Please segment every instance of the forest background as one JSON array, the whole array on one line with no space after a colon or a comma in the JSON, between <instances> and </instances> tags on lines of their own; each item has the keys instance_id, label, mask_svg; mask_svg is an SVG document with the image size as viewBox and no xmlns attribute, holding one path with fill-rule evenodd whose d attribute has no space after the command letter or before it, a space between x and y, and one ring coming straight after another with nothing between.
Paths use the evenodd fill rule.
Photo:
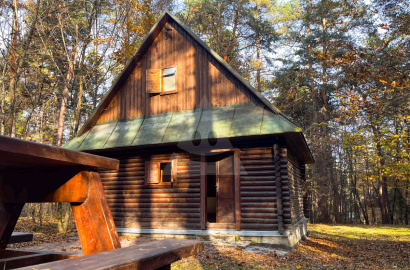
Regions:
<instances>
[{"instance_id":1,"label":"forest background","mask_svg":"<svg viewBox=\"0 0 410 270\"><path fill-rule=\"evenodd\" d=\"M317 163L308 167L304 191L305 200L309 206L305 211L311 222L330 223L409 224L410 202L410 7L406 0L189 0L182 1L164 0L76 0L0 0L0 134L52 145L60 146L72 138L95 108L163 11L169 10L198 35L259 91L303 129ZM51 204L47 207L31 204L24 210L34 219L48 213L57 213L61 231L67 228L69 213L62 204Z\"/></svg>"}]
</instances>

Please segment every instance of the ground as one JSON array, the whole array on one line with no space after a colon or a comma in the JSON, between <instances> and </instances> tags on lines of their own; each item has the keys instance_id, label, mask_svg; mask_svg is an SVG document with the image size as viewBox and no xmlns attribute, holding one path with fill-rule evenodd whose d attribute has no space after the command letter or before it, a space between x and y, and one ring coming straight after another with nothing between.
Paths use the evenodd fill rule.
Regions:
<instances>
[{"instance_id":1,"label":"ground","mask_svg":"<svg viewBox=\"0 0 410 270\"><path fill-rule=\"evenodd\" d=\"M308 224L309 236L307 240L302 242L294 251L284 255L269 252L263 253L255 253L249 252L240 247L230 247L223 244L209 242L205 244L205 252L194 257L184 259L172 265L172 269L180 270L185 269L296 269L410 269L410 226L375 226L353 225L334 225ZM55 223L49 220L44 222L44 226L34 233L34 241L30 243L10 245L9 247L72 252L82 252L76 233L58 234ZM127 236L120 236L122 246L128 246L143 241L151 241L151 238L138 238ZM30 231L30 221L23 218L19 222L16 231Z\"/></svg>"}]
</instances>

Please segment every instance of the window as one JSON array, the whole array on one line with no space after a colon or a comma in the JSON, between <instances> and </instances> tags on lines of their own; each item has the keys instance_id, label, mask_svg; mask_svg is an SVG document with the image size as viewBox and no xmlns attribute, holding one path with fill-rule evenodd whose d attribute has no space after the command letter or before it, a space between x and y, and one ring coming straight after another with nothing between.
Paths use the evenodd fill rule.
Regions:
<instances>
[{"instance_id":1,"label":"window","mask_svg":"<svg viewBox=\"0 0 410 270\"><path fill-rule=\"evenodd\" d=\"M176 180L177 160L165 160L163 161L146 161L145 166L145 184L153 187L158 186L171 186Z\"/></svg>"},{"instance_id":2,"label":"window","mask_svg":"<svg viewBox=\"0 0 410 270\"><path fill-rule=\"evenodd\" d=\"M170 162L162 162L164 163L159 163L159 178L158 182L163 183L168 183L172 182L172 163Z\"/></svg>"},{"instance_id":3,"label":"window","mask_svg":"<svg viewBox=\"0 0 410 270\"><path fill-rule=\"evenodd\" d=\"M176 85L176 66L162 69L148 69L146 72L147 77L146 82L146 89L147 93L153 93L162 94L175 93L177 92Z\"/></svg>"}]
</instances>

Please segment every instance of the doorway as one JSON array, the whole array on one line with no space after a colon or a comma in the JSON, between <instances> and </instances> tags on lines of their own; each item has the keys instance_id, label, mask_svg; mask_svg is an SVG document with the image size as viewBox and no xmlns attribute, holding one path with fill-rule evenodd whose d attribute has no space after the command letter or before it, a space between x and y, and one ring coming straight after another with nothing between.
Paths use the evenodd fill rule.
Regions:
<instances>
[{"instance_id":1,"label":"doorway","mask_svg":"<svg viewBox=\"0 0 410 270\"><path fill-rule=\"evenodd\" d=\"M233 154L231 151L220 155L208 157L207 160L207 170L206 168L207 178L207 218L208 228L215 224L234 224L235 220L234 197L234 177Z\"/></svg>"}]
</instances>

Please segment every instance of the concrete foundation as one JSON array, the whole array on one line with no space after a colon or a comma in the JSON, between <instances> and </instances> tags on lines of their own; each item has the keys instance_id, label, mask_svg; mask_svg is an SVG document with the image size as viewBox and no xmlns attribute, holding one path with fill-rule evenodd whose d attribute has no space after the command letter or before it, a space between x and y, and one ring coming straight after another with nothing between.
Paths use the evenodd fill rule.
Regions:
<instances>
[{"instance_id":1,"label":"concrete foundation","mask_svg":"<svg viewBox=\"0 0 410 270\"><path fill-rule=\"evenodd\" d=\"M195 230L161 229L150 229L128 228L117 228L118 233L122 235L130 234L137 235L141 237L162 238L187 239L198 239L206 241L215 241L222 240L227 242L244 241L251 241L254 243L260 243L274 245L283 248L289 249L294 248L299 244L300 240L304 240L307 236L307 219L304 218L294 225L292 231L285 231L283 235L276 231L252 231L244 230L240 231L232 230Z\"/></svg>"}]
</instances>

